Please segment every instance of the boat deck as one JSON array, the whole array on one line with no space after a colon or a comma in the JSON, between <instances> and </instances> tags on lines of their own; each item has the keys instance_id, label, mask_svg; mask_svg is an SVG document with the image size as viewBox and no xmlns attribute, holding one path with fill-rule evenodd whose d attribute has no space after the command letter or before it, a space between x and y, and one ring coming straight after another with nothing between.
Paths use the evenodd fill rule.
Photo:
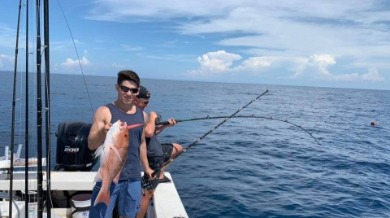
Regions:
<instances>
[{"instance_id":1,"label":"boat deck","mask_svg":"<svg viewBox=\"0 0 390 218\"><path fill-rule=\"evenodd\" d=\"M155 192L154 198L148 210L148 217L166 218L179 217L188 217L175 186L172 178L169 172L165 172L165 175L172 180L172 182L159 184ZM94 184L94 178L97 172L63 172L53 171L51 174L51 191L91 191ZM24 190L25 183L24 182L24 174L16 176L14 173L13 190ZM70 217L71 212L71 208L52 208L52 214L56 217ZM10 183L8 179L0 179L0 191L9 191ZM33 178L28 181L29 186L29 190L36 190L37 186L37 182L36 178ZM43 189L46 190L46 176L44 173L44 178ZM4 204L8 205L8 201L0 202L0 208L4 207ZM22 202L18 202L17 205L25 204Z\"/></svg>"}]
</instances>

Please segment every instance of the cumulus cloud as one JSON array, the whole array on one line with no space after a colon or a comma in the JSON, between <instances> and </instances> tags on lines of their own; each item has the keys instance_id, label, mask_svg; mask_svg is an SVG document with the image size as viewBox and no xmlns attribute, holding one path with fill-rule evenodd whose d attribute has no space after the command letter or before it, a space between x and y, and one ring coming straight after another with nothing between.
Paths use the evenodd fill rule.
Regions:
<instances>
[{"instance_id":1,"label":"cumulus cloud","mask_svg":"<svg viewBox=\"0 0 390 218\"><path fill-rule=\"evenodd\" d=\"M250 57L244 60L240 55L220 50L222 51L209 52L198 57L199 69L188 72L191 75L212 76L230 73L244 74L253 73L259 74L273 72L277 69L281 69L290 74L287 78L294 79L311 76L311 79L319 80L323 79L333 81L342 81L346 82L359 81L370 81L375 82L384 80L376 68L369 69L367 73L339 73L331 72L329 69L337 64L336 57L329 54L314 54L308 57L294 57L270 56ZM234 61L237 64L233 65Z\"/></svg>"},{"instance_id":2,"label":"cumulus cloud","mask_svg":"<svg viewBox=\"0 0 390 218\"><path fill-rule=\"evenodd\" d=\"M390 67L388 59L390 55L390 45L386 6L383 0L367 0L355 4L355 0L345 0L342 5L337 1L315 0L291 0L282 4L276 1L233 0L228 1L222 0L209 1L207 5L200 1L194 0L181 1L175 0L149 2L141 0L128 1L117 0L100 0L93 3L84 15L89 19L121 22L124 26L128 23L141 23L142 29L137 29L138 25L131 24L131 34L145 36L140 44L129 45L127 41L115 41L122 51L133 52L142 51L148 61L161 60L174 72L175 68L182 72L191 62L199 66L188 72L196 75L220 77L222 82L225 74L249 75L249 81L254 82L259 74L270 74L276 80L283 77L291 80L310 79L330 84L334 81L344 81L349 82L360 81L363 85L365 81L380 82L389 77ZM6 55L4 48L13 47L14 30L6 26L2 26L0 21L0 49ZM61 66L70 68L79 65L87 65L91 64L86 55L81 60L67 59ZM196 54L198 58L193 58L194 45L204 48L219 48L208 52ZM66 43L60 44L51 43L52 50L63 50L70 47ZM148 37L150 29L159 34L159 37ZM179 59L191 57L191 61L185 60L185 65L180 66ZM106 66L121 60L107 58ZM161 46L165 48L164 53L159 53ZM72 55L63 55L60 60ZM82 46L91 46L89 42ZM0 65L6 62L2 59ZM189 42L184 47L184 42Z\"/></svg>"},{"instance_id":3,"label":"cumulus cloud","mask_svg":"<svg viewBox=\"0 0 390 218\"><path fill-rule=\"evenodd\" d=\"M72 69L76 67L89 65L90 63L88 59L84 56L80 59L81 60L77 59L67 58L65 62L61 63L62 66L66 68L72 68Z\"/></svg>"},{"instance_id":4,"label":"cumulus cloud","mask_svg":"<svg viewBox=\"0 0 390 218\"><path fill-rule=\"evenodd\" d=\"M384 79L384 77L380 75L377 69L376 68L372 68L368 70L368 73L362 75L361 78L362 80L366 81L370 81L374 82L379 81L383 81Z\"/></svg>"},{"instance_id":5,"label":"cumulus cloud","mask_svg":"<svg viewBox=\"0 0 390 218\"><path fill-rule=\"evenodd\" d=\"M218 51L214 52L209 52L197 58L197 60L200 66L199 70L192 71L191 74L215 74L224 73L228 72L232 70L230 67L232 66L233 62L241 59L242 57L239 55L231 53L229 53L223 50Z\"/></svg>"},{"instance_id":6,"label":"cumulus cloud","mask_svg":"<svg viewBox=\"0 0 390 218\"><path fill-rule=\"evenodd\" d=\"M386 57L390 56L388 33L384 21L385 11L381 10L381 1L364 1L357 5L351 0L343 5L333 1L316 1L294 0L281 4L271 1L252 1L232 0L227 2L220 0L209 2L207 7L197 1L173 1L169 4L158 2L152 5L138 0L130 4L125 1L117 1L118 4L112 4L107 0L102 0L99 4L104 5L98 14L96 9L93 15L100 19L123 20L127 17L134 17L145 20L154 20L159 17L168 20L178 20L175 30L181 34L206 37L210 34L216 35L221 34L222 38L215 38L218 45L226 47L235 52L234 47L239 47L244 54L253 56L244 59L241 55L220 51L206 53L198 57L199 69L190 71L191 74L206 75L219 75L229 73L262 73L280 68L290 73L289 79L297 79L308 77L318 80L331 81L381 81L385 79L376 69L389 69ZM133 4L137 4L137 10L132 10ZM349 60L338 64L339 59ZM272 71L276 75L281 71ZM361 73L368 69L368 73ZM343 64L343 68L338 67Z\"/></svg>"},{"instance_id":7,"label":"cumulus cloud","mask_svg":"<svg viewBox=\"0 0 390 218\"><path fill-rule=\"evenodd\" d=\"M330 55L324 54L313 54L309 59L309 64L316 66L321 74L326 78L331 78L332 76L332 75L328 70L328 66L330 66L336 64L335 58Z\"/></svg>"},{"instance_id":8,"label":"cumulus cloud","mask_svg":"<svg viewBox=\"0 0 390 218\"><path fill-rule=\"evenodd\" d=\"M376 68L372 68L368 69L368 73L360 74L355 72L353 73L346 73L342 74L334 73L330 72L329 67L336 64L336 60L333 56L326 54L313 54L309 59L308 65L314 66L318 71L322 77L329 80L340 81L370 81L374 82L379 81L383 81L384 79L379 73L377 69Z\"/></svg>"},{"instance_id":9,"label":"cumulus cloud","mask_svg":"<svg viewBox=\"0 0 390 218\"><path fill-rule=\"evenodd\" d=\"M257 70L263 68L270 67L275 59L274 59L270 57L253 57L248 59L244 61L243 61L242 65L243 69Z\"/></svg>"},{"instance_id":10,"label":"cumulus cloud","mask_svg":"<svg viewBox=\"0 0 390 218\"><path fill-rule=\"evenodd\" d=\"M84 50L84 56L79 59L77 59L67 58L64 63L63 61L61 64L61 66L67 69L72 69L79 68L81 66L86 66L90 64L90 62L87 57L88 51L86 50Z\"/></svg>"},{"instance_id":11,"label":"cumulus cloud","mask_svg":"<svg viewBox=\"0 0 390 218\"><path fill-rule=\"evenodd\" d=\"M296 68L300 62L300 60L296 58L285 57L277 56L272 56L250 57L244 60L241 55L227 52L223 50L219 50L221 51L209 52L198 57L197 60L199 64L199 69L188 72L192 75L206 75L206 76L231 73L242 74L248 73L252 73L258 74L265 70L270 69L274 67L279 67L285 64Z\"/></svg>"}]
</instances>

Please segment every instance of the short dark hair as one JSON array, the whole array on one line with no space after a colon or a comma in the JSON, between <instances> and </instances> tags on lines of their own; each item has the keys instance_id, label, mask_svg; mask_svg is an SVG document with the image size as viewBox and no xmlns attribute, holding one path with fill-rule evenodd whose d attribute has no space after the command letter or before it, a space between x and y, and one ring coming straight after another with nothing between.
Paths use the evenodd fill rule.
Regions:
<instances>
[{"instance_id":1,"label":"short dark hair","mask_svg":"<svg viewBox=\"0 0 390 218\"><path fill-rule=\"evenodd\" d=\"M130 80L136 83L138 88L140 84L140 79L136 72L135 72L131 70L123 70L118 73L117 84L120 85L123 81L128 80Z\"/></svg>"}]
</instances>

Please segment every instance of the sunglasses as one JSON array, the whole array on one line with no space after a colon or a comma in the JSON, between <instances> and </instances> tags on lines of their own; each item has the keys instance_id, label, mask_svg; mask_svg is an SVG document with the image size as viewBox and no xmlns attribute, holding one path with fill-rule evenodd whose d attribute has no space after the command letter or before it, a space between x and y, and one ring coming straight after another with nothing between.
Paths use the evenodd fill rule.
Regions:
<instances>
[{"instance_id":1,"label":"sunglasses","mask_svg":"<svg viewBox=\"0 0 390 218\"><path fill-rule=\"evenodd\" d=\"M119 88L125 93L129 92L129 91L133 94L137 93L139 89L137 88L129 88L125 86L119 85Z\"/></svg>"},{"instance_id":2,"label":"sunglasses","mask_svg":"<svg viewBox=\"0 0 390 218\"><path fill-rule=\"evenodd\" d=\"M139 101L145 105L147 105L149 102L150 101Z\"/></svg>"}]
</instances>

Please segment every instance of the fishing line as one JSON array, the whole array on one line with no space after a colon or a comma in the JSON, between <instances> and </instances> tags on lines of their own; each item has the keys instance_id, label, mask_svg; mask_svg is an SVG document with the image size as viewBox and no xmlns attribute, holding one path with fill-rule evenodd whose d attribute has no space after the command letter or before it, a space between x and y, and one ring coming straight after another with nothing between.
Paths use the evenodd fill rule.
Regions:
<instances>
[{"instance_id":1,"label":"fishing line","mask_svg":"<svg viewBox=\"0 0 390 218\"><path fill-rule=\"evenodd\" d=\"M167 168L174 160L182 154L189 150L192 146L198 143L208 135L214 131L216 129L223 124L228 120L233 117L242 110L257 100L268 92L268 90L266 90L248 103L239 109L229 116L226 116L223 121L222 121L203 135L190 144L186 147L179 153L177 155L175 158L171 158L168 162L164 164L161 170L163 170Z\"/></svg>"},{"instance_id":2,"label":"fishing line","mask_svg":"<svg viewBox=\"0 0 390 218\"><path fill-rule=\"evenodd\" d=\"M86 89L87 97L88 95L88 100L92 113L94 112L93 107L90 95L90 92L88 88L84 72L81 61L80 56L78 52L74 37L70 27L69 23L62 6L59 0L57 0L57 3L60 9L64 19L70 35L77 58L79 67L82 74L83 82ZM47 150L48 157L46 162L47 164L47 173L48 177L47 180L47 187L49 191L50 189L51 184L50 177L51 166L50 162L51 158L49 156L51 153L50 145L51 143L50 137L46 137L47 147L48 152ZM46 117L50 117L50 91L51 90L47 89L45 95L46 93L46 104L47 102L46 111ZM47 205L49 209L54 206L51 194L51 192L47 192L47 197L46 199L48 203ZM49 42L45 43L45 54L48 58L49 53L48 48L48 43ZM45 82L49 85L49 78L45 78ZM46 4L43 6L48 8L48 1L43 2ZM47 122L46 126L50 128L51 124ZM46 65L46 69L50 69L51 68L47 65ZM50 132L50 129L48 129L47 132ZM47 118L46 118L46 122L49 119ZM45 62L45 64L48 64L48 63ZM47 26L49 25L47 22ZM45 38L46 40L46 36L45 34ZM45 87L49 87L51 86L47 86ZM45 33L46 35L46 30Z\"/></svg>"},{"instance_id":3,"label":"fishing line","mask_svg":"<svg viewBox=\"0 0 390 218\"><path fill-rule=\"evenodd\" d=\"M251 118L264 119L278 121L282 122L287 123L296 127L300 129L311 136L316 142L319 145L321 145L317 139L313 136L313 134L306 129L299 125L285 119L285 120L277 118L263 116L249 115L238 115L230 117L228 116L210 116L194 118L184 119L177 119L176 122L184 122L193 121L206 120L217 119L236 118ZM167 121L163 121L161 122L156 122L156 125L165 125L170 123Z\"/></svg>"},{"instance_id":4,"label":"fishing line","mask_svg":"<svg viewBox=\"0 0 390 218\"><path fill-rule=\"evenodd\" d=\"M66 25L69 31L70 36L72 40L73 45L77 58L79 67L82 74L83 82L86 89L86 94L87 92L88 99L92 113L94 112L94 111L90 95L90 92L88 88L85 76L82 65L81 61L77 48L72 31L71 30L67 17L66 17L63 9L61 4L60 4L59 0L57 0L59 7L66 23Z\"/></svg>"}]
</instances>

